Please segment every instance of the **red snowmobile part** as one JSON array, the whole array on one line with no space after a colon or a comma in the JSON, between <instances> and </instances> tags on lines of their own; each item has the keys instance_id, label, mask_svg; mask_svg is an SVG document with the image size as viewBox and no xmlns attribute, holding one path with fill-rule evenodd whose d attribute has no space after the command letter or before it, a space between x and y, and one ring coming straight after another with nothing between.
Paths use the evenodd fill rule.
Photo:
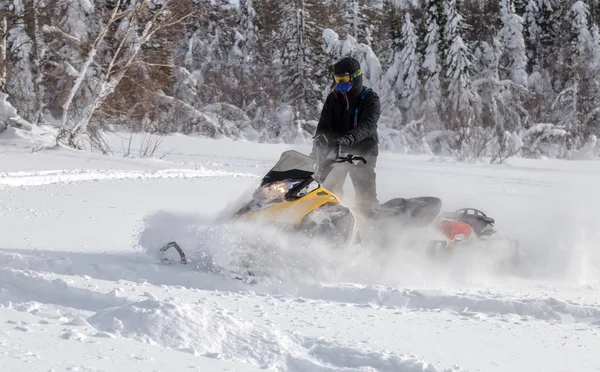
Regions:
<instances>
[{"instance_id":1,"label":"red snowmobile part","mask_svg":"<svg viewBox=\"0 0 600 372\"><path fill-rule=\"evenodd\" d=\"M456 241L456 243L466 241L472 236L473 230L469 224L462 222L450 219L442 219L439 224L439 229L451 242L448 246L450 249Z\"/></svg>"}]
</instances>

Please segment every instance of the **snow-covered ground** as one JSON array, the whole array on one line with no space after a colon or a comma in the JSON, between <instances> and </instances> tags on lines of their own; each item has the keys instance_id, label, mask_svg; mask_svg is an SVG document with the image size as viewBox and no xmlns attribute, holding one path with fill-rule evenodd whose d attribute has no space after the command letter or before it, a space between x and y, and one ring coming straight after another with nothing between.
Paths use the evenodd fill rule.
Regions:
<instances>
[{"instance_id":1,"label":"snow-covered ground","mask_svg":"<svg viewBox=\"0 0 600 372\"><path fill-rule=\"evenodd\" d=\"M431 195L443 198L445 211L476 206L496 219L498 231L520 241L524 253L522 265L511 274L492 271L485 257L461 257L442 266L399 244L385 250L367 246L363 252L328 252L319 244L295 244L293 238L246 226L224 226L213 222L252 188L285 150L293 148L307 153L306 145L269 145L223 140L207 140L175 135L167 137L153 160L121 156L129 142L127 136L110 135L114 157L66 149L40 149L28 135L9 129L0 136L0 370L15 371L156 371L255 371L264 370L295 371L600 371L600 255L599 250L600 162L511 159L507 165L457 164L444 159L383 153L377 166L379 199ZM266 278L254 286L190 266L161 264L153 254L153 248L173 238L188 246L202 246L223 260L240 250L261 249L269 257L261 262ZM349 181L346 195L352 203L352 189Z\"/></svg>"}]
</instances>

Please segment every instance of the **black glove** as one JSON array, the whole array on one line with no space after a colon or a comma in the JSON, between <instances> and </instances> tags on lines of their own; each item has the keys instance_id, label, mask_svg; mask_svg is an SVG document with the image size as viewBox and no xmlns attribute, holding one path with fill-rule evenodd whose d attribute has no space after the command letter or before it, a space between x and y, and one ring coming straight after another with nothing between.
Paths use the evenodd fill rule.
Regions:
<instances>
[{"instance_id":1,"label":"black glove","mask_svg":"<svg viewBox=\"0 0 600 372\"><path fill-rule=\"evenodd\" d=\"M351 146L353 143L351 136L343 136L335 138L328 138L325 134L321 134L314 138L313 142L315 146L321 148L326 147L330 147L347 146Z\"/></svg>"},{"instance_id":2,"label":"black glove","mask_svg":"<svg viewBox=\"0 0 600 372\"><path fill-rule=\"evenodd\" d=\"M349 136L342 136L337 138L332 141L335 147L336 146L344 146L348 147L352 146L353 142L352 138Z\"/></svg>"}]
</instances>

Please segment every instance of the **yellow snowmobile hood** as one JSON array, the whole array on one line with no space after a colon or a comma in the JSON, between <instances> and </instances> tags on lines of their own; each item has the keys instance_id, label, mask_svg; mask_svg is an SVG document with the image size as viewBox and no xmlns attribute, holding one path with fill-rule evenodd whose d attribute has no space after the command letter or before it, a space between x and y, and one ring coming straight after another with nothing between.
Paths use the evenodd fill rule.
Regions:
<instances>
[{"instance_id":1,"label":"yellow snowmobile hood","mask_svg":"<svg viewBox=\"0 0 600 372\"><path fill-rule=\"evenodd\" d=\"M272 202L265 206L256 210L252 210L242 214L239 218L246 221L256 221L289 225L296 225L301 223L305 216L327 203L338 204L340 203L339 199L329 191L319 186L318 188L298 199L289 201L284 200Z\"/></svg>"}]
</instances>

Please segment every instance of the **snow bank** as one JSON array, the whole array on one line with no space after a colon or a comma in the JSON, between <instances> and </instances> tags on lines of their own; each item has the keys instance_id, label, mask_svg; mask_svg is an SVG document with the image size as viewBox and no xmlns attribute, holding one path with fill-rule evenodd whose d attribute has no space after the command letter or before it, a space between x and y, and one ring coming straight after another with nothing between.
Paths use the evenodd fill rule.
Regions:
<instances>
[{"instance_id":1,"label":"snow bank","mask_svg":"<svg viewBox=\"0 0 600 372\"><path fill-rule=\"evenodd\" d=\"M250 363L265 369L274 369L280 371L362 371L366 369L375 369L381 371L420 371L435 372L436 368L416 358L395 355L391 353L369 352L332 344L324 340L314 340L293 334L287 334L274 327L266 327L253 322L242 321L231 317L226 309L211 306L201 301L193 304L185 303L172 299L161 301L154 299L149 299L144 301L100 311L86 320L97 329L114 335L197 355Z\"/></svg>"},{"instance_id":2,"label":"snow bank","mask_svg":"<svg viewBox=\"0 0 600 372\"><path fill-rule=\"evenodd\" d=\"M62 279L49 280L39 273L31 272L33 273L12 269L0 269L0 303L32 301L54 304L62 306L88 310L93 311L113 306L118 306L128 302L128 300L123 298L118 297L114 293L100 293L86 289L72 287Z\"/></svg>"},{"instance_id":3,"label":"snow bank","mask_svg":"<svg viewBox=\"0 0 600 372\"><path fill-rule=\"evenodd\" d=\"M469 288L464 291L474 293L449 293L442 289L437 290L416 290L394 289L384 286L377 285L365 286L353 284L338 284L334 285L321 285L302 288L298 294L303 297L325 301L334 301L359 304L368 303L375 307L387 307L391 306L417 310L427 309L432 310L444 309L466 315L475 314L488 316L511 315L527 317L553 322L559 322L567 316L584 324L591 324L600 320L600 309L593 304L585 305L563 301L553 298L535 298L531 299L505 296L499 298L477 288Z\"/></svg>"}]
</instances>

